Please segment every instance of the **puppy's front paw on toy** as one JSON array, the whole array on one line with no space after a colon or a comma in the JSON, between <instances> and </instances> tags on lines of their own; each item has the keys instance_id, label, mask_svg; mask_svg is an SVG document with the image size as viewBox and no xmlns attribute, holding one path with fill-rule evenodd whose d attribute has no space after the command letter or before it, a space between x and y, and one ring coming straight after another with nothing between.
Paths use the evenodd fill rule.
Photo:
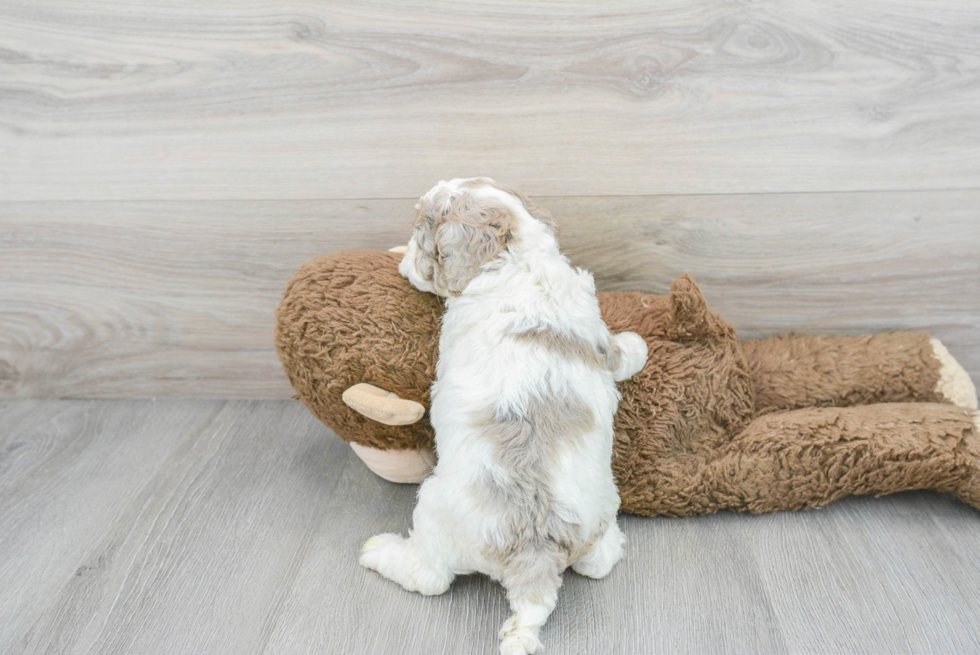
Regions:
<instances>
[{"instance_id":1,"label":"puppy's front paw on toy","mask_svg":"<svg viewBox=\"0 0 980 655\"><path fill-rule=\"evenodd\" d=\"M648 356L648 348L644 339L638 334L634 332L622 332L613 336L614 348L618 350L619 360L613 372L616 381L622 381L630 378L645 367Z\"/></svg>"}]
</instances>

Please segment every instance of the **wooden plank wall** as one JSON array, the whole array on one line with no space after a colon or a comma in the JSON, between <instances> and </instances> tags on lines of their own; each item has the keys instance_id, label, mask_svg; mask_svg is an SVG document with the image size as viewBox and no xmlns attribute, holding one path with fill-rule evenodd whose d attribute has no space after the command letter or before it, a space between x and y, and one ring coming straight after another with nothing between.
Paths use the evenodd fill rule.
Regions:
<instances>
[{"instance_id":1,"label":"wooden plank wall","mask_svg":"<svg viewBox=\"0 0 980 655\"><path fill-rule=\"evenodd\" d=\"M0 1L0 397L287 397L291 394L272 349L273 310L292 271L315 255L339 249L388 247L406 241L415 198L441 178L484 174L520 186L559 217L570 258L594 271L601 288L663 291L677 275L692 273L712 303L748 337L782 332L849 333L897 328L932 330L980 377L980 2L875 0L857 3L692 0L655 2L282 2L195 3L175 0Z\"/></svg>"}]
</instances>

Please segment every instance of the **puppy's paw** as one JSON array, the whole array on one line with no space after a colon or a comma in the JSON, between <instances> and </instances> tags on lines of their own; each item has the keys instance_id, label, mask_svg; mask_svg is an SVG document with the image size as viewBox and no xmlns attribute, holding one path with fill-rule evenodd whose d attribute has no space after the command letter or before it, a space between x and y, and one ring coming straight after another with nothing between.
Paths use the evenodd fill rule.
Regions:
<instances>
[{"instance_id":1,"label":"puppy's paw","mask_svg":"<svg viewBox=\"0 0 980 655\"><path fill-rule=\"evenodd\" d=\"M626 540L615 521L607 530L602 537L585 556L572 564L572 568L577 574L596 579L602 578L609 574L614 566L622 559Z\"/></svg>"},{"instance_id":2,"label":"puppy's paw","mask_svg":"<svg viewBox=\"0 0 980 655\"><path fill-rule=\"evenodd\" d=\"M613 336L614 343L619 351L619 364L613 372L616 381L622 381L630 378L645 367L648 356L648 347L643 338L635 332L623 332Z\"/></svg>"},{"instance_id":3,"label":"puppy's paw","mask_svg":"<svg viewBox=\"0 0 980 655\"><path fill-rule=\"evenodd\" d=\"M501 655L527 655L535 653L539 645L538 640L522 635L512 635L501 641L500 648Z\"/></svg>"},{"instance_id":4,"label":"puppy's paw","mask_svg":"<svg viewBox=\"0 0 980 655\"><path fill-rule=\"evenodd\" d=\"M500 648L501 655L522 655L534 653L539 649L540 643L538 636L538 627L523 625L518 615L514 614L506 621L499 632L498 637L501 641Z\"/></svg>"},{"instance_id":5,"label":"puppy's paw","mask_svg":"<svg viewBox=\"0 0 980 655\"><path fill-rule=\"evenodd\" d=\"M366 541L362 548L359 563L363 567L376 571L385 577L399 584L407 590L427 595L438 595L448 591L453 576L447 571L439 571L419 559L406 538L395 534L379 534Z\"/></svg>"},{"instance_id":6,"label":"puppy's paw","mask_svg":"<svg viewBox=\"0 0 980 655\"><path fill-rule=\"evenodd\" d=\"M450 574L442 574L434 570L425 567L421 567L412 574L411 589L406 585L406 589L412 590L424 595L429 596L440 595L448 591L452 578Z\"/></svg>"},{"instance_id":7,"label":"puppy's paw","mask_svg":"<svg viewBox=\"0 0 980 655\"><path fill-rule=\"evenodd\" d=\"M608 575L617 561L594 559L581 559L573 564L572 568L577 574L594 579L601 579Z\"/></svg>"},{"instance_id":8,"label":"puppy's paw","mask_svg":"<svg viewBox=\"0 0 980 655\"><path fill-rule=\"evenodd\" d=\"M359 564L366 568L377 571L388 577L382 569L386 569L398 559L398 552L403 546L405 538L399 535L387 533L376 535L367 540L362 546Z\"/></svg>"},{"instance_id":9,"label":"puppy's paw","mask_svg":"<svg viewBox=\"0 0 980 655\"><path fill-rule=\"evenodd\" d=\"M535 653L540 646L536 628L522 628L519 624L516 616L512 616L502 627L499 634L501 655L523 655Z\"/></svg>"}]
</instances>

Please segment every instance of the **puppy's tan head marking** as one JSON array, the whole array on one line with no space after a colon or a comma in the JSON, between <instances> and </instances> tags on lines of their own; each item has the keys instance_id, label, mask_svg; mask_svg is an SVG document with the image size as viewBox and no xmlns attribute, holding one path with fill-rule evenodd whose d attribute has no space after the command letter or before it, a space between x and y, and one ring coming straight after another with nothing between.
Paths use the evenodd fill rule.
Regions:
<instances>
[{"instance_id":1,"label":"puppy's tan head marking","mask_svg":"<svg viewBox=\"0 0 980 655\"><path fill-rule=\"evenodd\" d=\"M497 189L513 196L521 202L524 208L532 217L541 222L549 229L556 239L559 235L559 229L552 215L548 210L533 202L523 193L514 187L501 184L490 178L484 177L468 179L460 185L460 188L477 188L487 186Z\"/></svg>"},{"instance_id":2,"label":"puppy's tan head marking","mask_svg":"<svg viewBox=\"0 0 980 655\"><path fill-rule=\"evenodd\" d=\"M463 190L444 187L438 188L423 197L416 206L415 237L417 246L416 269L425 280L430 281L437 292L457 297L480 271L481 267L500 256L513 241L519 220L508 207L494 198L477 196L468 189Z\"/></svg>"},{"instance_id":3,"label":"puppy's tan head marking","mask_svg":"<svg viewBox=\"0 0 980 655\"><path fill-rule=\"evenodd\" d=\"M417 205L413 251L410 242L411 264L402 271L418 288L444 296L458 296L486 265L504 254L518 239L518 230L531 227L537 222L544 226L546 233L557 236L558 228L549 212L531 201L517 189L500 184L488 177L442 181L422 197Z\"/></svg>"}]
</instances>

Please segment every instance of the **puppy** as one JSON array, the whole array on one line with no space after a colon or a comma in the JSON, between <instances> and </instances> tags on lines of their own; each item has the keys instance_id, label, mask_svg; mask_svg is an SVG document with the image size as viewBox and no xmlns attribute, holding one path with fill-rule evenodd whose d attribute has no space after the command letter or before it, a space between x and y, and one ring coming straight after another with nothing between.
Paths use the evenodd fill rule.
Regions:
<instances>
[{"instance_id":1,"label":"puppy","mask_svg":"<svg viewBox=\"0 0 980 655\"><path fill-rule=\"evenodd\" d=\"M605 576L623 555L624 538L615 521L620 501L611 468L614 416L620 397L615 382L631 377L645 366L648 347L639 335L629 332L612 335L602 320L592 275L572 266L559 251L553 217L519 193L484 177L440 182L417 203L415 229L398 271L418 289L446 297L435 383L432 387L430 417L435 431L438 462L431 477L421 485L409 538L391 534L375 535L363 545L360 563L411 590L430 595L446 592L455 575L481 572L503 583L513 614L500 630L501 654L533 653L539 647L538 632L554 608L565 568L596 579Z\"/></svg>"}]
</instances>

